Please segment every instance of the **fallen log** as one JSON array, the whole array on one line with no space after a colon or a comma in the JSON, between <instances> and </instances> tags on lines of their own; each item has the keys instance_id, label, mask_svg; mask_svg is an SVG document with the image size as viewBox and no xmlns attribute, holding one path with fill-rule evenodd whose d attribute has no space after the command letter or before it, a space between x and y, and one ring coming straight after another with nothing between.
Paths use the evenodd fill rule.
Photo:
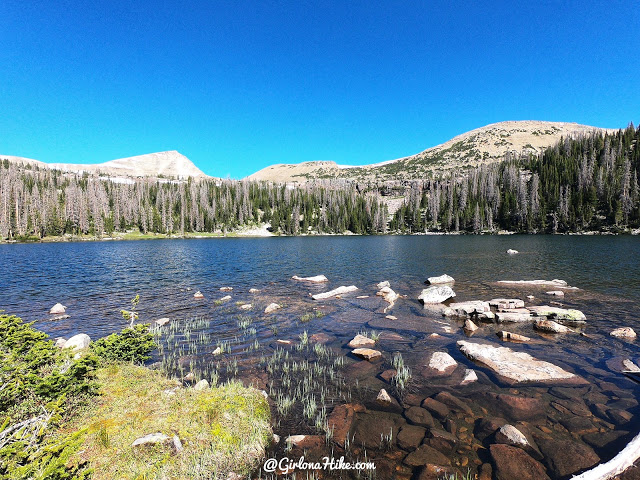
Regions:
<instances>
[{"instance_id":1,"label":"fallen log","mask_svg":"<svg viewBox=\"0 0 640 480\"><path fill-rule=\"evenodd\" d=\"M599 465L577 476L573 476L571 480L609 480L622 473L628 468L633 465L640 456L640 434L638 434L621 452L608 462Z\"/></svg>"}]
</instances>

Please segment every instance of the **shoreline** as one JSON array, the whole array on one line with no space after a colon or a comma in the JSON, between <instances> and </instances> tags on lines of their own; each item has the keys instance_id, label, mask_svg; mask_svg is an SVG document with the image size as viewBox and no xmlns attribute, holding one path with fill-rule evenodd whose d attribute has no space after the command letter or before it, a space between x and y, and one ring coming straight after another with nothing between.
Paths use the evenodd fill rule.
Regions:
<instances>
[{"instance_id":1,"label":"shoreline","mask_svg":"<svg viewBox=\"0 0 640 480\"><path fill-rule=\"evenodd\" d=\"M505 231L473 233L467 232L429 232L409 233L357 234L349 232L339 233L317 233L294 235L276 234L260 229L252 229L248 231L235 231L226 233L218 232L201 232L197 234L187 234L183 235L175 234L168 235L164 234L141 234L129 232L117 236L105 237L68 235L60 236L39 238L30 238L26 240L0 240L0 245L7 244L28 244L96 242L121 241L163 240L180 239L212 239L235 238L258 238L281 237L324 237L347 236L508 236L512 235L535 236L543 235L560 236L635 236L640 235L640 229L636 230L617 232L588 231L580 232L546 233L530 233Z\"/></svg>"}]
</instances>

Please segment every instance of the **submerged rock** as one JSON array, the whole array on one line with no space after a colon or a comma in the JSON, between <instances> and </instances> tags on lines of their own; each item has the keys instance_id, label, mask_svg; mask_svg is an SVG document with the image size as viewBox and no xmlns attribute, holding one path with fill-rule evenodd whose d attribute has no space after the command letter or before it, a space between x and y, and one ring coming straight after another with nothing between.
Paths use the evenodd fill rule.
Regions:
<instances>
[{"instance_id":1,"label":"submerged rock","mask_svg":"<svg viewBox=\"0 0 640 480\"><path fill-rule=\"evenodd\" d=\"M240 306L240 309L245 310L249 310L253 308L252 304L244 304Z\"/></svg>"},{"instance_id":2,"label":"submerged rock","mask_svg":"<svg viewBox=\"0 0 640 480\"><path fill-rule=\"evenodd\" d=\"M496 347L491 345L475 343L464 341L458 341L457 343L461 351L470 359L482 363L508 382L512 383L533 382L550 383L554 382L582 384L587 382L580 377L548 362L539 360L524 352L516 352L507 347Z\"/></svg>"},{"instance_id":3,"label":"submerged rock","mask_svg":"<svg viewBox=\"0 0 640 480\"><path fill-rule=\"evenodd\" d=\"M615 329L611 332L610 333L611 336L619 338L634 339L635 339L637 335L635 331L630 327L623 327Z\"/></svg>"},{"instance_id":4,"label":"submerged rock","mask_svg":"<svg viewBox=\"0 0 640 480\"><path fill-rule=\"evenodd\" d=\"M317 276L305 277L293 276L292 279L299 281L303 281L307 282L318 283L328 282L328 278L324 275L315 275Z\"/></svg>"},{"instance_id":5,"label":"submerged rock","mask_svg":"<svg viewBox=\"0 0 640 480\"><path fill-rule=\"evenodd\" d=\"M264 312L265 314L269 314L274 312L282 308L281 305L280 305L276 303L271 303L265 308Z\"/></svg>"},{"instance_id":6,"label":"submerged rock","mask_svg":"<svg viewBox=\"0 0 640 480\"><path fill-rule=\"evenodd\" d=\"M62 305L61 303L57 303L51 308L49 313L55 315L60 315L65 313L67 307Z\"/></svg>"},{"instance_id":7,"label":"submerged rock","mask_svg":"<svg viewBox=\"0 0 640 480\"><path fill-rule=\"evenodd\" d=\"M343 447L347 438L355 417L355 413L365 411L364 405L359 404L345 404L341 405L337 405L327 419L328 428L333 429L333 439L339 446Z\"/></svg>"},{"instance_id":8,"label":"submerged rock","mask_svg":"<svg viewBox=\"0 0 640 480\"><path fill-rule=\"evenodd\" d=\"M442 453L426 444L423 444L405 457L404 462L406 464L413 467L424 466L428 464L431 465L446 466L450 465L450 460Z\"/></svg>"},{"instance_id":9,"label":"submerged rock","mask_svg":"<svg viewBox=\"0 0 640 480\"><path fill-rule=\"evenodd\" d=\"M543 465L531 457L522 449L508 445L500 444L494 444L490 446L490 453L495 466L495 480L550 480Z\"/></svg>"},{"instance_id":10,"label":"submerged rock","mask_svg":"<svg viewBox=\"0 0 640 480\"><path fill-rule=\"evenodd\" d=\"M358 287L352 285L350 286L341 286L333 290L326 292L312 295L313 300L320 300L329 298L358 290Z\"/></svg>"},{"instance_id":11,"label":"submerged rock","mask_svg":"<svg viewBox=\"0 0 640 480\"><path fill-rule=\"evenodd\" d=\"M432 285L451 284L455 283L455 282L454 278L446 274L440 275L442 276L429 277L425 283Z\"/></svg>"},{"instance_id":12,"label":"submerged rock","mask_svg":"<svg viewBox=\"0 0 640 480\"><path fill-rule=\"evenodd\" d=\"M456 296L455 292L448 286L433 286L423 290L418 298L424 305L442 303L448 299Z\"/></svg>"},{"instance_id":13,"label":"submerged rock","mask_svg":"<svg viewBox=\"0 0 640 480\"><path fill-rule=\"evenodd\" d=\"M496 333L497 336L503 340L507 341L522 342L527 342L531 340L530 338L523 335L513 333L506 331L503 330Z\"/></svg>"}]
</instances>

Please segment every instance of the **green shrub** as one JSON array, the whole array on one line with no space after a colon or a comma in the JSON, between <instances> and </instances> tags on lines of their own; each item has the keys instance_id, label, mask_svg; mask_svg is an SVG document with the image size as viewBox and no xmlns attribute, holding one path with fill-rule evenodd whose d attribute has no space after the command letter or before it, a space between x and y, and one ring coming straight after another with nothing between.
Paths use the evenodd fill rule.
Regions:
<instances>
[{"instance_id":1,"label":"green shrub","mask_svg":"<svg viewBox=\"0 0 640 480\"><path fill-rule=\"evenodd\" d=\"M102 360L111 361L123 361L128 362L141 363L150 358L149 354L156 346L153 340L153 336L149 331L149 325L139 324L125 329L120 333L115 333L93 342L91 347L93 352Z\"/></svg>"}]
</instances>

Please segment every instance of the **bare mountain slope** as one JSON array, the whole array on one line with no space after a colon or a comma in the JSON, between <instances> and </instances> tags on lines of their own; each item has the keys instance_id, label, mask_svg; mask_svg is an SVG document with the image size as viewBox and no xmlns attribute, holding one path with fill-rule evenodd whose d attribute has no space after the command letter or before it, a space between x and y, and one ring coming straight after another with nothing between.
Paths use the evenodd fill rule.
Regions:
<instances>
[{"instance_id":1,"label":"bare mountain slope","mask_svg":"<svg viewBox=\"0 0 640 480\"><path fill-rule=\"evenodd\" d=\"M428 149L415 155L394 160L359 167L341 166L333 162L307 162L295 165L274 165L261 170L248 177L250 179L278 182L303 182L315 178L348 178L362 180L384 180L420 178L431 171L438 171L475 166L479 164L497 161L509 152L517 154L524 153L535 153L555 144L563 137L576 137L594 132L608 130L573 123L534 121L506 121L485 126L457 136L443 144Z\"/></svg>"},{"instance_id":2,"label":"bare mountain slope","mask_svg":"<svg viewBox=\"0 0 640 480\"><path fill-rule=\"evenodd\" d=\"M111 176L138 177L159 177L157 176L184 178L189 177L207 177L204 173L191 162L188 158L176 151L166 151L118 159L99 164L92 164L46 163L39 161L20 157L0 156L0 159L7 159L13 163L37 165L41 167L58 169L63 171L76 172L102 173Z\"/></svg>"}]
</instances>

